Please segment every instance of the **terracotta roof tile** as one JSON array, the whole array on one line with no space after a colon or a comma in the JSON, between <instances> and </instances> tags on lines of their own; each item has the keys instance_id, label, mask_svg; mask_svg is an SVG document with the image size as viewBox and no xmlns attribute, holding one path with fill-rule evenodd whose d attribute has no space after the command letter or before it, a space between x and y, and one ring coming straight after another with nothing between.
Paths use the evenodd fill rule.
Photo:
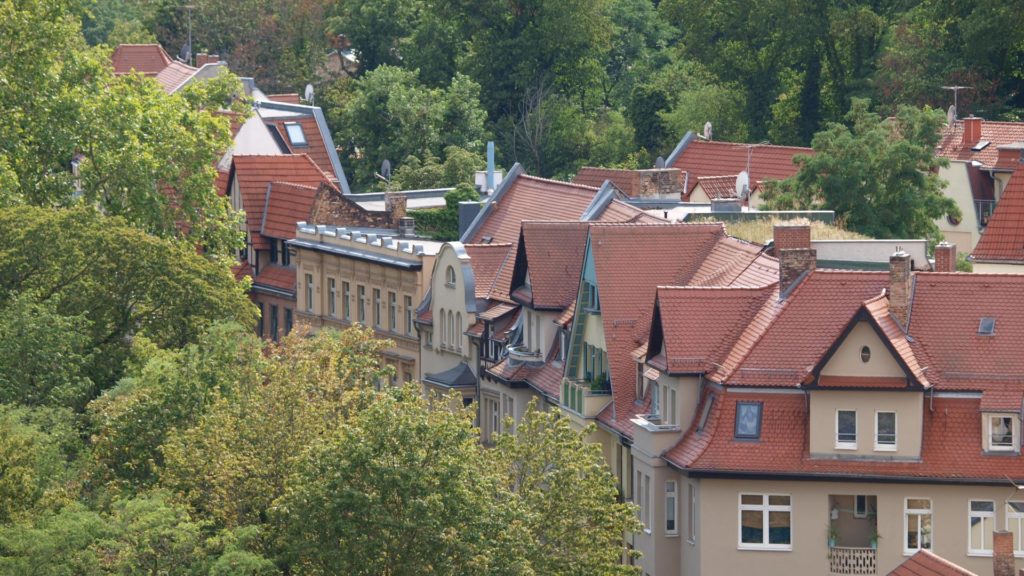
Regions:
<instances>
[{"instance_id":1,"label":"terracotta roof tile","mask_svg":"<svg viewBox=\"0 0 1024 576\"><path fill-rule=\"evenodd\" d=\"M308 221L318 187L272 181L267 197L263 217L261 235L278 239L295 239L296 222Z\"/></svg>"},{"instance_id":2,"label":"terracotta roof tile","mask_svg":"<svg viewBox=\"0 0 1024 576\"><path fill-rule=\"evenodd\" d=\"M640 183L639 172L635 170L592 167L582 167L573 179L573 183L598 188L607 180L611 181L617 188L628 196L633 197L638 194Z\"/></svg>"},{"instance_id":3,"label":"terracotta roof tile","mask_svg":"<svg viewBox=\"0 0 1024 576\"><path fill-rule=\"evenodd\" d=\"M982 120L980 141L990 141L989 145L977 152L971 150L973 143L967 144L963 143L964 123L962 119L954 120L952 125L947 124L944 128L936 151L937 155L953 160L977 161L989 167L996 167L998 159L998 146L1024 141L1024 123L1018 122L999 122Z\"/></svg>"},{"instance_id":4,"label":"terracotta roof tile","mask_svg":"<svg viewBox=\"0 0 1024 576\"><path fill-rule=\"evenodd\" d=\"M300 98L299 94L295 93L285 93L283 94L278 94L268 95L267 99L272 101L285 103L296 104L301 104Z\"/></svg>"},{"instance_id":5,"label":"terracotta roof tile","mask_svg":"<svg viewBox=\"0 0 1024 576\"><path fill-rule=\"evenodd\" d=\"M470 263L473 270L475 285L475 297L479 299L491 299L505 301L509 301L509 285L499 285L499 274L504 266L512 267L508 262L514 259L513 245L509 243L498 243L496 244L466 244L465 249L470 258Z\"/></svg>"},{"instance_id":6,"label":"terracotta roof tile","mask_svg":"<svg viewBox=\"0 0 1024 576\"><path fill-rule=\"evenodd\" d=\"M922 549L904 561L887 575L890 576L978 576L973 572L969 571L935 554L929 550Z\"/></svg>"},{"instance_id":7,"label":"terracotta roof tile","mask_svg":"<svg viewBox=\"0 0 1024 576\"><path fill-rule=\"evenodd\" d=\"M793 161L794 156L801 154L813 154L813 150L808 148L768 145L753 145L693 139L677 157L672 166L689 173L686 194L689 195L701 177L736 174L747 169L749 152L749 174L751 183L769 179L784 179L797 173L798 167Z\"/></svg>"},{"instance_id":8,"label":"terracotta roof tile","mask_svg":"<svg viewBox=\"0 0 1024 576\"><path fill-rule=\"evenodd\" d=\"M1024 164L1017 164L1017 167L1010 179L992 215L986 228L972 254L974 260L981 261L1024 263Z\"/></svg>"},{"instance_id":9,"label":"terracotta roof tile","mask_svg":"<svg viewBox=\"0 0 1024 576\"><path fill-rule=\"evenodd\" d=\"M722 176L706 176L696 178L697 182L709 199L731 199L739 197L736 192L736 184L737 174Z\"/></svg>"},{"instance_id":10,"label":"terracotta roof tile","mask_svg":"<svg viewBox=\"0 0 1024 576\"><path fill-rule=\"evenodd\" d=\"M164 90L169 93L173 92L177 89L196 73L198 69L178 61L172 61L155 76L158 83L160 83Z\"/></svg>"},{"instance_id":11,"label":"terracotta roof tile","mask_svg":"<svg viewBox=\"0 0 1024 576\"><path fill-rule=\"evenodd\" d=\"M255 276L253 280L254 284L267 286L289 291L294 293L295 289L296 276L296 272L295 268L272 265L268 265L261 268L258 275Z\"/></svg>"},{"instance_id":12,"label":"terracotta roof tile","mask_svg":"<svg viewBox=\"0 0 1024 576\"><path fill-rule=\"evenodd\" d=\"M528 221L522 223L522 236L526 253L526 262L517 265L527 265L531 285L533 306L537 308L550 309L564 309L576 298L580 273L583 263L588 229L591 223L577 221L563 222Z\"/></svg>"},{"instance_id":13,"label":"terracotta roof tile","mask_svg":"<svg viewBox=\"0 0 1024 576\"><path fill-rule=\"evenodd\" d=\"M113 51L111 59L115 74L125 74L134 71L147 76L155 76L173 61L160 44L121 44Z\"/></svg>"},{"instance_id":14,"label":"terracotta roof tile","mask_svg":"<svg viewBox=\"0 0 1024 576\"><path fill-rule=\"evenodd\" d=\"M292 154L304 154L310 157L322 171L333 176L336 181L341 176L334 173L333 165L324 140L315 117L310 115L303 116L273 117L265 119L270 128L277 131L281 141L287 146ZM290 123L296 123L301 126L307 143L305 146L293 145L287 133L285 125Z\"/></svg>"}]
</instances>

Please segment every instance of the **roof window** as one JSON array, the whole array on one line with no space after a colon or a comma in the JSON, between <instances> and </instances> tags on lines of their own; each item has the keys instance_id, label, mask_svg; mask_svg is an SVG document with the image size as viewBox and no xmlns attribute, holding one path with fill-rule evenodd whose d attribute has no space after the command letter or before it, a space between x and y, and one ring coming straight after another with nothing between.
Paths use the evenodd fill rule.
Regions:
<instances>
[{"instance_id":1,"label":"roof window","mask_svg":"<svg viewBox=\"0 0 1024 576\"><path fill-rule=\"evenodd\" d=\"M973 152L977 152L981 151L990 145L991 141L984 141L984 140L976 143L971 149Z\"/></svg>"},{"instance_id":2,"label":"roof window","mask_svg":"<svg viewBox=\"0 0 1024 576\"><path fill-rule=\"evenodd\" d=\"M293 146L307 146L308 144L301 124L293 122L284 124L289 140Z\"/></svg>"},{"instance_id":3,"label":"roof window","mask_svg":"<svg viewBox=\"0 0 1024 576\"><path fill-rule=\"evenodd\" d=\"M762 410L762 404L759 402L737 402L736 406L735 433L735 439L758 440L760 437Z\"/></svg>"},{"instance_id":4,"label":"roof window","mask_svg":"<svg viewBox=\"0 0 1024 576\"><path fill-rule=\"evenodd\" d=\"M989 317L981 317L978 329L978 334L987 336L994 335L995 318Z\"/></svg>"}]
</instances>

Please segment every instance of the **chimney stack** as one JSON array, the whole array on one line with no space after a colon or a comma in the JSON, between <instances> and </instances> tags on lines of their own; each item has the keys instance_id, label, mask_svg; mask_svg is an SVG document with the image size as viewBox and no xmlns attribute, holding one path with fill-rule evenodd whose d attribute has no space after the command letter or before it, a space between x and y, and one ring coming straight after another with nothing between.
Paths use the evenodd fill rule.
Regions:
<instances>
[{"instance_id":1,"label":"chimney stack","mask_svg":"<svg viewBox=\"0 0 1024 576\"><path fill-rule=\"evenodd\" d=\"M993 532L993 576L1014 576L1015 572L1015 562L1014 553L1013 532L997 530Z\"/></svg>"},{"instance_id":2,"label":"chimney stack","mask_svg":"<svg viewBox=\"0 0 1024 576\"><path fill-rule=\"evenodd\" d=\"M407 199L405 194L394 192L385 192L385 210L390 226L397 227L402 218L406 217L407 209Z\"/></svg>"},{"instance_id":3,"label":"chimney stack","mask_svg":"<svg viewBox=\"0 0 1024 576\"><path fill-rule=\"evenodd\" d=\"M935 272L956 272L956 245L943 241L936 246L934 255L935 259Z\"/></svg>"},{"instance_id":4,"label":"chimney stack","mask_svg":"<svg viewBox=\"0 0 1024 576\"><path fill-rule=\"evenodd\" d=\"M798 225L794 226L778 225L774 229L774 252L779 261L779 285L780 295L784 297L809 273L816 269L816 250L811 248L809 225Z\"/></svg>"},{"instance_id":5,"label":"chimney stack","mask_svg":"<svg viewBox=\"0 0 1024 576\"><path fill-rule=\"evenodd\" d=\"M906 332L910 309L910 298L912 290L912 259L910 255L900 249L890 257L889 296L889 312Z\"/></svg>"},{"instance_id":6,"label":"chimney stack","mask_svg":"<svg viewBox=\"0 0 1024 576\"><path fill-rule=\"evenodd\" d=\"M204 52L196 55L195 67L199 68L209 63L215 63L219 62L219 55L215 54L208 54Z\"/></svg>"},{"instance_id":7,"label":"chimney stack","mask_svg":"<svg viewBox=\"0 0 1024 576\"><path fill-rule=\"evenodd\" d=\"M983 119L972 115L962 120L964 126L963 139L964 146L973 146L981 140L982 128Z\"/></svg>"},{"instance_id":8,"label":"chimney stack","mask_svg":"<svg viewBox=\"0 0 1024 576\"><path fill-rule=\"evenodd\" d=\"M1015 170L1018 164L1024 162L1024 155L1021 154L1024 149L1024 142L1018 142L997 147L998 156L996 164L996 168L1003 168Z\"/></svg>"}]
</instances>

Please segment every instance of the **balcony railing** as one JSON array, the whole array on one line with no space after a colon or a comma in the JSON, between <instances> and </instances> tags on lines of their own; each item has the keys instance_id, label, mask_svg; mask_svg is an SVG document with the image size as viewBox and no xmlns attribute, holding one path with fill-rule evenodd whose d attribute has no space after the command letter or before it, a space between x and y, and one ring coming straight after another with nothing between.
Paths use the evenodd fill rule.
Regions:
<instances>
[{"instance_id":1,"label":"balcony railing","mask_svg":"<svg viewBox=\"0 0 1024 576\"><path fill-rule=\"evenodd\" d=\"M876 557L877 550L873 548L851 547L831 547L829 550L830 574L834 576L843 575L873 575L877 574Z\"/></svg>"},{"instance_id":2,"label":"balcony railing","mask_svg":"<svg viewBox=\"0 0 1024 576\"><path fill-rule=\"evenodd\" d=\"M522 363L532 364L543 363L543 358L539 351L530 350L526 345L518 345L516 346L509 346L507 349L509 361L513 364Z\"/></svg>"}]
</instances>

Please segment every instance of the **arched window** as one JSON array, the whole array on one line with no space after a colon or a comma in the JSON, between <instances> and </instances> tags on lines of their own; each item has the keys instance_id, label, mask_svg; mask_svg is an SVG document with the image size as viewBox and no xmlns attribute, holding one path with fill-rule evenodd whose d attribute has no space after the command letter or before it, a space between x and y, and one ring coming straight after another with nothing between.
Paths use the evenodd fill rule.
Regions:
<instances>
[{"instance_id":1,"label":"arched window","mask_svg":"<svg viewBox=\"0 0 1024 576\"><path fill-rule=\"evenodd\" d=\"M441 346L446 345L447 339L446 327L445 320L445 312L443 308L440 311L440 319L439 323L440 333L440 342Z\"/></svg>"},{"instance_id":2,"label":"arched window","mask_svg":"<svg viewBox=\"0 0 1024 576\"><path fill-rule=\"evenodd\" d=\"M456 277L454 268L451 266L447 266L445 278L446 280L446 286L450 287L454 287L456 282Z\"/></svg>"},{"instance_id":3,"label":"arched window","mask_svg":"<svg viewBox=\"0 0 1024 576\"><path fill-rule=\"evenodd\" d=\"M455 343L454 330L454 317L453 312L449 310L447 319L449 332L448 335L448 343L450 347L454 347Z\"/></svg>"},{"instance_id":4,"label":"arched window","mask_svg":"<svg viewBox=\"0 0 1024 576\"><path fill-rule=\"evenodd\" d=\"M461 312L456 313L456 321L455 325L457 329L455 342L458 350L461 351L462 337L463 328L462 323Z\"/></svg>"}]
</instances>

